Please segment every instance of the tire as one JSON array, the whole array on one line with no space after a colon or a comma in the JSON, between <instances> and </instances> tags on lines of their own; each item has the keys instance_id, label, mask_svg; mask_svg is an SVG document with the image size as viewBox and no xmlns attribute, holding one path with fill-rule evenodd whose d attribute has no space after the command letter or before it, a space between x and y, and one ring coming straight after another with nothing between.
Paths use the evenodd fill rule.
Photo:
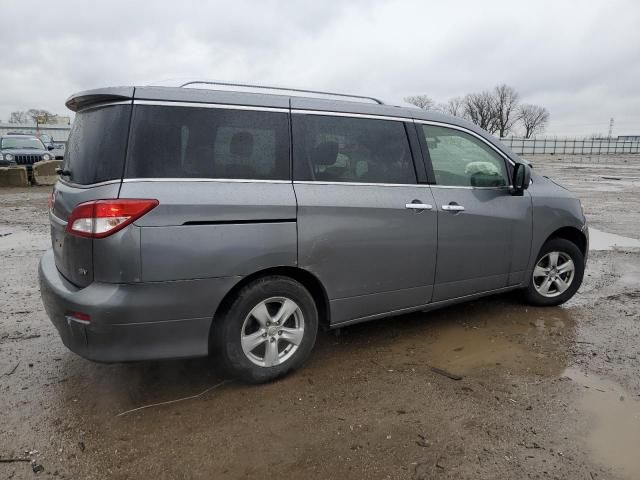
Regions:
<instances>
[{"instance_id":1,"label":"tire","mask_svg":"<svg viewBox=\"0 0 640 480\"><path fill-rule=\"evenodd\" d=\"M243 287L221 313L220 318L215 319L211 334L211 349L228 375L248 383L264 383L284 376L301 366L309 356L315 343L318 329L318 314L315 302L310 293L297 281L285 276L268 276L251 282ZM286 317L277 324L280 315Z\"/></svg>"},{"instance_id":2,"label":"tire","mask_svg":"<svg viewBox=\"0 0 640 480\"><path fill-rule=\"evenodd\" d=\"M584 274L584 256L576 244L563 238L552 238L545 243L539 253L527 287L524 291L527 302L533 305L542 306L554 306L562 304L572 298L579 288L582 282ZM573 269L572 277L568 275L571 265L569 258L572 263ZM554 253L556 261L554 266Z\"/></svg>"}]
</instances>

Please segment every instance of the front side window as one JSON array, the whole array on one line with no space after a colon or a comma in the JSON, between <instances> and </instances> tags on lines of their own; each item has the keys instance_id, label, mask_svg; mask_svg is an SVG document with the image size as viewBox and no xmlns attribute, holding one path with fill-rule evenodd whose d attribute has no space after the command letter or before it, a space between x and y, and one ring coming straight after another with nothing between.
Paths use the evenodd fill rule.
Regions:
<instances>
[{"instance_id":1,"label":"front side window","mask_svg":"<svg viewBox=\"0 0 640 480\"><path fill-rule=\"evenodd\" d=\"M416 176L408 140L403 123L397 121L331 116L294 114L292 118L293 128L294 178L298 180L340 182L416 184Z\"/></svg>"},{"instance_id":2,"label":"front side window","mask_svg":"<svg viewBox=\"0 0 640 480\"><path fill-rule=\"evenodd\" d=\"M126 171L126 178L208 178L231 179L290 180L288 118L287 113L208 108L136 105L133 117Z\"/></svg>"},{"instance_id":3,"label":"front side window","mask_svg":"<svg viewBox=\"0 0 640 480\"><path fill-rule=\"evenodd\" d=\"M424 136L433 168L437 185L449 186L486 187L503 187L509 184L506 166L503 158L482 141L467 133L454 129L429 125L422 125Z\"/></svg>"}]
</instances>

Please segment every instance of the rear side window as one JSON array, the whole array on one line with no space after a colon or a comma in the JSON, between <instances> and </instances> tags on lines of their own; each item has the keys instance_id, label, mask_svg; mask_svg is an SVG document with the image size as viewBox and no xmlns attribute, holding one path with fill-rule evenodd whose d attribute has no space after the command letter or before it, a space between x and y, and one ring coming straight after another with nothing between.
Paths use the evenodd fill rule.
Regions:
<instances>
[{"instance_id":1,"label":"rear side window","mask_svg":"<svg viewBox=\"0 0 640 480\"><path fill-rule=\"evenodd\" d=\"M447 186L502 187L508 185L508 176L504 159L482 141L468 134L458 130L439 126L423 125L423 130L437 184Z\"/></svg>"},{"instance_id":2,"label":"rear side window","mask_svg":"<svg viewBox=\"0 0 640 480\"><path fill-rule=\"evenodd\" d=\"M397 121L331 116L294 114L292 117L293 129L294 178L298 180L342 182L416 184L416 176L408 140L403 123Z\"/></svg>"},{"instance_id":3,"label":"rear side window","mask_svg":"<svg viewBox=\"0 0 640 480\"><path fill-rule=\"evenodd\" d=\"M118 179L122 177L125 156L125 152L131 109L131 105L113 105L79 112L76 116L71 129L64 157L64 169L70 171L70 175L67 179L74 183L84 185Z\"/></svg>"},{"instance_id":4,"label":"rear side window","mask_svg":"<svg viewBox=\"0 0 640 480\"><path fill-rule=\"evenodd\" d=\"M126 171L126 178L209 178L232 179L288 180L290 176L288 113L209 108L136 105L133 117Z\"/></svg>"}]
</instances>

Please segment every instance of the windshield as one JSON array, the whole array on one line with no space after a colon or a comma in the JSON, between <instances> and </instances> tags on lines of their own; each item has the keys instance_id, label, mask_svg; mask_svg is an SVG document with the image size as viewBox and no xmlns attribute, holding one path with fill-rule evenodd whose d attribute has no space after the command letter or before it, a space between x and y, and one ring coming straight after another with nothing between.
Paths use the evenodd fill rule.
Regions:
<instances>
[{"instance_id":1,"label":"windshield","mask_svg":"<svg viewBox=\"0 0 640 480\"><path fill-rule=\"evenodd\" d=\"M32 137L5 137L1 139L1 144L0 148L5 149L44 149L44 145L39 139Z\"/></svg>"}]
</instances>

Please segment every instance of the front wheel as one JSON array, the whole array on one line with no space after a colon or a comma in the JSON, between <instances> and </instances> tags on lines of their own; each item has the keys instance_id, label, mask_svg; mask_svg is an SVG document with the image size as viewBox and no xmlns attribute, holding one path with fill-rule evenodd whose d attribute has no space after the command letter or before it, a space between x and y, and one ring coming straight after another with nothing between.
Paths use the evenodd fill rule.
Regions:
<instances>
[{"instance_id":1,"label":"front wheel","mask_svg":"<svg viewBox=\"0 0 640 480\"><path fill-rule=\"evenodd\" d=\"M283 376L302 365L309 355L315 343L318 326L318 315L315 303L311 295L301 284L290 278L282 276L269 276L252 282L243 287L229 306L214 322L211 341L214 352L228 373L250 383L263 383Z\"/></svg>"},{"instance_id":2,"label":"front wheel","mask_svg":"<svg viewBox=\"0 0 640 480\"><path fill-rule=\"evenodd\" d=\"M527 301L533 305L546 306L560 305L570 299L576 292L582 283L584 272L584 256L578 247L571 241L560 238L554 238L544 244L539 254L528 286L525 291Z\"/></svg>"}]
</instances>

